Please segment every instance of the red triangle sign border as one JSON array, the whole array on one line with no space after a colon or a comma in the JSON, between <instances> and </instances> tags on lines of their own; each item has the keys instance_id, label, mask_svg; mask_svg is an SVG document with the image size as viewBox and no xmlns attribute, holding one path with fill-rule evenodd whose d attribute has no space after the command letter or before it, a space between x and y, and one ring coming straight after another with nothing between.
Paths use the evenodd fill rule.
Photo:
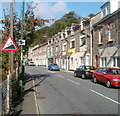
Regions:
<instances>
[{"instance_id":1,"label":"red triangle sign border","mask_svg":"<svg viewBox=\"0 0 120 116\"><path fill-rule=\"evenodd\" d=\"M2 48L0 50L3 51L19 51L19 49L17 45L12 37L12 36L9 35L2 46ZM12 43L13 41L13 46L15 49L10 48L12 49L9 48L7 49L4 48L9 39L11 39Z\"/></svg>"}]
</instances>

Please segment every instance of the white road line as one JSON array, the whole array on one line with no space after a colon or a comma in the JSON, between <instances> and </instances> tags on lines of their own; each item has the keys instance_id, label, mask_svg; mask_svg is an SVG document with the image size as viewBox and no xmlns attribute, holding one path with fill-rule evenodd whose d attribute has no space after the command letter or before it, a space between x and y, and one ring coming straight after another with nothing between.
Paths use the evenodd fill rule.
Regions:
<instances>
[{"instance_id":1,"label":"white road line","mask_svg":"<svg viewBox=\"0 0 120 116\"><path fill-rule=\"evenodd\" d=\"M89 90L97 94L98 95L103 97L117 104L120 104L120 103L106 96L95 91L91 89Z\"/></svg>"},{"instance_id":2,"label":"white road line","mask_svg":"<svg viewBox=\"0 0 120 116\"><path fill-rule=\"evenodd\" d=\"M65 78L61 75L57 75L59 76L63 78Z\"/></svg>"},{"instance_id":3,"label":"white road line","mask_svg":"<svg viewBox=\"0 0 120 116\"><path fill-rule=\"evenodd\" d=\"M76 82L69 79L66 79L69 81L78 85L80 85L80 84Z\"/></svg>"},{"instance_id":4,"label":"white road line","mask_svg":"<svg viewBox=\"0 0 120 116\"><path fill-rule=\"evenodd\" d=\"M51 73L55 73L56 72L50 71L47 72Z\"/></svg>"},{"instance_id":5,"label":"white road line","mask_svg":"<svg viewBox=\"0 0 120 116\"><path fill-rule=\"evenodd\" d=\"M34 95L36 107L36 111L38 116L39 116L40 112L39 106L37 100L36 91L37 93L37 89L38 88L34 87L35 89ZM33 86L36 86L35 85L35 81L33 79Z\"/></svg>"}]
</instances>

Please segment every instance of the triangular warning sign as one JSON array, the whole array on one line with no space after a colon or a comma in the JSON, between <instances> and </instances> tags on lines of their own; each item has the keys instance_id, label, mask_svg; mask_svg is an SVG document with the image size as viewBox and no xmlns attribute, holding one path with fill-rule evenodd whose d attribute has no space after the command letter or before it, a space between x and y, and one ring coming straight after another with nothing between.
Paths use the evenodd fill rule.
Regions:
<instances>
[{"instance_id":1,"label":"triangular warning sign","mask_svg":"<svg viewBox=\"0 0 120 116\"><path fill-rule=\"evenodd\" d=\"M19 51L19 49L11 36L8 36L8 37L2 46L1 52L2 51Z\"/></svg>"}]
</instances>

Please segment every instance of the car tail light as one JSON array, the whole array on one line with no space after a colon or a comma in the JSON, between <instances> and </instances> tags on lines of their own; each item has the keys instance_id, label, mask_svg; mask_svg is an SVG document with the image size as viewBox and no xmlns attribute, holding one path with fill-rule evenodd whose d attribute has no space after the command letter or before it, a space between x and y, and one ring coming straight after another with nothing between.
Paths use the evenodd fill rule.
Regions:
<instances>
[{"instance_id":1,"label":"car tail light","mask_svg":"<svg viewBox=\"0 0 120 116\"><path fill-rule=\"evenodd\" d=\"M85 72L89 72L89 70L85 70Z\"/></svg>"}]
</instances>

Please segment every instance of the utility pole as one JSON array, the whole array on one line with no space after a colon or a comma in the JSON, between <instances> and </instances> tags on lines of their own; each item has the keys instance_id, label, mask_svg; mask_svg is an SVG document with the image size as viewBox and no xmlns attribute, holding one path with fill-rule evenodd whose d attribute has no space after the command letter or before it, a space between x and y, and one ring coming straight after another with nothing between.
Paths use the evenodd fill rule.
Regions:
<instances>
[{"instance_id":1,"label":"utility pole","mask_svg":"<svg viewBox=\"0 0 120 116\"><path fill-rule=\"evenodd\" d=\"M20 49L21 58L20 61L20 79L19 83L21 90L21 94L23 91L23 78L22 80L23 72L23 46L21 44ZM26 0L23 0L22 7L22 15L21 28L21 40L23 40L24 36L23 37L24 24L24 1Z\"/></svg>"},{"instance_id":2,"label":"utility pole","mask_svg":"<svg viewBox=\"0 0 120 116\"><path fill-rule=\"evenodd\" d=\"M10 3L10 34L13 39L13 6L14 0L11 0ZM11 73L12 73L14 69L13 56L13 51L9 52L9 62L8 60L9 64L9 76L10 74Z\"/></svg>"},{"instance_id":3,"label":"utility pole","mask_svg":"<svg viewBox=\"0 0 120 116\"><path fill-rule=\"evenodd\" d=\"M13 74L13 68L14 70L13 65L13 51L12 51L8 53L9 58L8 59L8 71L9 75L7 77L7 95L6 93L7 97L6 102L7 105L6 110L6 114L8 114L10 110L10 106L11 108L10 104L11 106L10 101L12 94L11 95L12 91L10 87L10 76L12 72ZM11 0L10 3L10 34L13 39L13 6L14 0Z\"/></svg>"}]
</instances>

